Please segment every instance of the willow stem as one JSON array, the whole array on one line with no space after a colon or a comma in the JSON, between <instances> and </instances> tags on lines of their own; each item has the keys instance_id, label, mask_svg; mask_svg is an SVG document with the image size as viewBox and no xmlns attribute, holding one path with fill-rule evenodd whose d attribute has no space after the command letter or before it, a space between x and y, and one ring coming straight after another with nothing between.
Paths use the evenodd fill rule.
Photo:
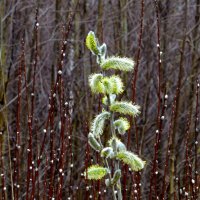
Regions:
<instances>
[{"instance_id":1,"label":"willow stem","mask_svg":"<svg viewBox=\"0 0 200 200\"><path fill-rule=\"evenodd\" d=\"M116 139L114 138L115 136L116 136L114 124L114 114L115 113L111 112L110 125L111 133L113 138L115 139L113 141L113 147L114 155L118 154L117 153L117 148ZM121 184L120 178L117 183L117 190L118 200L122 200ZM115 160L114 163L115 161L115 171L118 170L119 170L119 161ZM109 101L107 102L109 102L109 106L111 105L110 98L111 97L108 97Z\"/></svg>"},{"instance_id":2,"label":"willow stem","mask_svg":"<svg viewBox=\"0 0 200 200\"><path fill-rule=\"evenodd\" d=\"M112 177L111 176L111 172L108 162L107 158L104 159L104 164L105 164L109 171L109 180L111 184ZM114 200L117 200L115 192L114 184L112 187L112 191ZM103 147L100 137L98 138L99 140L99 142L102 148L103 148Z\"/></svg>"}]
</instances>

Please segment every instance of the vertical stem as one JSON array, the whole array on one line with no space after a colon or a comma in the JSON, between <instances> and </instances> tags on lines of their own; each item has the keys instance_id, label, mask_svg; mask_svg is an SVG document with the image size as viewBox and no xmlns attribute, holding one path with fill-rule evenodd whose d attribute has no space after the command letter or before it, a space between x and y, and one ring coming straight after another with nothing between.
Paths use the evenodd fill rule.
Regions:
<instances>
[{"instance_id":1,"label":"vertical stem","mask_svg":"<svg viewBox=\"0 0 200 200\"><path fill-rule=\"evenodd\" d=\"M170 192L169 199L171 200L173 199L175 190L174 189L174 177L175 159L175 140L177 129L177 122L179 113L178 113L180 106L180 91L182 82L184 66L184 57L186 41L187 22L187 10L188 4L187 0L185 0L185 8L184 17L183 32L184 32L182 44L181 49L180 60L179 67L179 71L177 87L176 95L177 97L175 114L174 119L174 123L171 142L171 148L170 167Z\"/></svg>"},{"instance_id":2,"label":"vertical stem","mask_svg":"<svg viewBox=\"0 0 200 200\"><path fill-rule=\"evenodd\" d=\"M114 114L115 113L111 112L110 124L110 128L112 136L113 137L117 136L116 135L114 125ZM120 178L117 183L117 188L118 200L122 200L121 184ZM113 142L113 149L115 156L117 153L116 139L114 139ZM115 171L119 169L119 161L115 160L114 162L116 163L114 165ZM110 97L108 97L109 107L111 103L110 101Z\"/></svg>"},{"instance_id":3,"label":"vertical stem","mask_svg":"<svg viewBox=\"0 0 200 200\"><path fill-rule=\"evenodd\" d=\"M132 101L135 102L136 98L136 85L137 81L138 69L140 64L141 50L142 42L143 30L144 24L143 26L144 19L143 21L144 15L144 0L140 0L141 9L140 12L140 26L138 34L138 46L136 58L136 63L132 80ZM125 166L124 173L123 184L124 182L123 197L125 200L126 198L126 186L127 178L128 166ZM135 127L135 132L136 148L138 154L139 152L139 148L138 133L138 129L135 118L134 121L131 119L130 121L133 121L133 122L130 123L134 123ZM137 183L138 188L137 191L138 189L137 195L139 199L140 197L140 186L139 188L140 180L140 174L136 172L134 175ZM128 139L127 148L131 147L130 146L130 136L131 132L129 129L128 134Z\"/></svg>"},{"instance_id":4,"label":"vertical stem","mask_svg":"<svg viewBox=\"0 0 200 200\"><path fill-rule=\"evenodd\" d=\"M127 42L128 28L127 11L127 2L128 4L127 0L120 0L119 3L120 21L120 25L121 31L120 31L122 35L122 38L120 38L120 53L125 52L126 54L127 50Z\"/></svg>"},{"instance_id":5,"label":"vertical stem","mask_svg":"<svg viewBox=\"0 0 200 200\"><path fill-rule=\"evenodd\" d=\"M199 129L198 131L199 114L199 90L200 86L198 78L196 81L196 100L195 117L195 166L194 170L195 176L195 191L194 198L195 200L196 198L197 200L199 192L198 194L199 189L198 184L198 139L197 141L198 137L198 133Z\"/></svg>"},{"instance_id":6,"label":"vertical stem","mask_svg":"<svg viewBox=\"0 0 200 200\"><path fill-rule=\"evenodd\" d=\"M106 159L105 157L104 162L109 171L110 172L111 172L108 162L107 157ZM117 200L115 192L115 189L113 185L112 187L112 191L114 200ZM100 137L98 141L99 142L102 148L103 148L103 147ZM109 173L109 180L111 183L112 176L111 178L111 173Z\"/></svg>"},{"instance_id":7,"label":"vertical stem","mask_svg":"<svg viewBox=\"0 0 200 200\"><path fill-rule=\"evenodd\" d=\"M0 107L6 105L6 96L7 80L9 76L10 68L9 66L7 76L7 78L5 74L6 68L6 49L4 44L6 39L6 32L5 25L3 22L3 18L5 14L5 7L6 3L5 1L1 1L0 6ZM8 163L10 174L11 195L8 196L10 196L12 200L14 200L13 176L12 165L11 156L11 152L10 133L8 128L7 115L7 110L0 112L0 147L1 155L5 154L5 145L4 140L6 139L6 135L7 135L8 153L8 160L6 164L5 165ZM7 199L7 192L5 177L6 176L5 172L3 168L4 164L3 160L4 162L3 155L0 159L2 172L3 173L2 182L2 187L3 185L2 192L2 197L6 199ZM12 13L11 17L12 19L15 13L15 9ZM11 61L13 57L11 55ZM13 51L13 48L10 50ZM12 39L13 41L13 36Z\"/></svg>"}]
</instances>

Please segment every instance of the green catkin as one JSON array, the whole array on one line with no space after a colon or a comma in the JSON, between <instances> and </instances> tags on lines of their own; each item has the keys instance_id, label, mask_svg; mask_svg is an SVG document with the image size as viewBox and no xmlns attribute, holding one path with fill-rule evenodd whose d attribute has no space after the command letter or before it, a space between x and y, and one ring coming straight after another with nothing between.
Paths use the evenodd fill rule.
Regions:
<instances>
[{"instance_id":1,"label":"green catkin","mask_svg":"<svg viewBox=\"0 0 200 200\"><path fill-rule=\"evenodd\" d=\"M123 117L119 118L119 119L114 121L114 125L116 129L117 129L119 134L124 135L126 131L130 128L130 124L126 118L121 118Z\"/></svg>"},{"instance_id":2,"label":"green catkin","mask_svg":"<svg viewBox=\"0 0 200 200\"><path fill-rule=\"evenodd\" d=\"M103 83L101 82L103 78L103 75L101 74L91 74L89 77L89 85L91 89L92 92L96 94L101 93L105 93L105 89Z\"/></svg>"},{"instance_id":3,"label":"green catkin","mask_svg":"<svg viewBox=\"0 0 200 200\"><path fill-rule=\"evenodd\" d=\"M98 41L96 37L95 36L94 32L90 31L87 36L86 39L86 45L89 50L95 55L98 55L100 53L98 45Z\"/></svg>"},{"instance_id":4,"label":"green catkin","mask_svg":"<svg viewBox=\"0 0 200 200\"><path fill-rule=\"evenodd\" d=\"M91 126L91 131L96 138L97 138L101 135L102 135L104 127L105 120L109 118L110 117L110 113L106 111L103 111L103 112L96 116Z\"/></svg>"},{"instance_id":5,"label":"green catkin","mask_svg":"<svg viewBox=\"0 0 200 200\"><path fill-rule=\"evenodd\" d=\"M114 112L118 112L118 113L127 115L136 116L140 113L139 108L141 108L137 105L132 104L131 102L127 102L123 101L121 102L117 101L115 102L110 106L110 110Z\"/></svg>"},{"instance_id":6,"label":"green catkin","mask_svg":"<svg viewBox=\"0 0 200 200\"><path fill-rule=\"evenodd\" d=\"M134 61L128 58L124 58L116 57L113 56L113 57L108 58L103 61L101 65L101 68L104 70L112 69L124 71L132 71L134 67Z\"/></svg>"},{"instance_id":7,"label":"green catkin","mask_svg":"<svg viewBox=\"0 0 200 200\"><path fill-rule=\"evenodd\" d=\"M116 158L120 160L125 164L129 165L130 168L134 171L138 171L142 169L143 168L144 168L145 163L146 162L141 159L135 154L131 152L127 151L120 151L119 153L118 151Z\"/></svg>"},{"instance_id":8,"label":"green catkin","mask_svg":"<svg viewBox=\"0 0 200 200\"><path fill-rule=\"evenodd\" d=\"M91 180L99 180L103 178L108 172L107 168L102 167L98 165L93 165L89 167L84 174L85 178L87 176L88 179Z\"/></svg>"}]
</instances>

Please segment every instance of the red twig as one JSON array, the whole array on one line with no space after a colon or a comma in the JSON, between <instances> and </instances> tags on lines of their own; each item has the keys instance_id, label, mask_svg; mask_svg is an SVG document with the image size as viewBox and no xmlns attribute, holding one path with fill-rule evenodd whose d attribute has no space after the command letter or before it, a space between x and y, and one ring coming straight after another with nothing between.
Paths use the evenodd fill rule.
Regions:
<instances>
[{"instance_id":1,"label":"red twig","mask_svg":"<svg viewBox=\"0 0 200 200\"><path fill-rule=\"evenodd\" d=\"M2 153L3 151L2 152L3 148L3 144L2 146L3 142L3 138L2 140L3 136L1 135L3 134L1 131L0 140L0 171L1 175L0 173L1 179L1 191L2 189L1 196L2 200L5 200L6 198L6 188L5 175L4 162Z\"/></svg>"},{"instance_id":2,"label":"red twig","mask_svg":"<svg viewBox=\"0 0 200 200\"><path fill-rule=\"evenodd\" d=\"M198 150L198 135L199 131L198 127L199 121L199 94L200 84L198 78L196 81L196 102L195 119L195 146L194 144L195 148L195 165L194 170L195 176L194 193L194 199L198 199L199 194L199 190L198 173L198 152L197 154Z\"/></svg>"},{"instance_id":3,"label":"red twig","mask_svg":"<svg viewBox=\"0 0 200 200\"><path fill-rule=\"evenodd\" d=\"M20 182L19 174L20 176L20 157L21 141L20 137L21 133L20 110L21 112L21 98L22 80L22 74L23 58L24 44L22 39L22 53L20 57L20 64L18 70L18 93L17 104L16 121L16 139L15 152L14 165L14 174L13 178L14 184L14 198L17 199L18 199L19 195L19 191L20 185L19 180Z\"/></svg>"},{"instance_id":4,"label":"red twig","mask_svg":"<svg viewBox=\"0 0 200 200\"><path fill-rule=\"evenodd\" d=\"M168 131L168 135L167 146L165 158L164 173L162 186L161 199L162 200L166 199L165 198L166 190L166 179L168 171L169 160L170 152L170 142L172 130L174 117L176 102L177 98L175 95L172 107L171 118Z\"/></svg>"},{"instance_id":5,"label":"red twig","mask_svg":"<svg viewBox=\"0 0 200 200\"><path fill-rule=\"evenodd\" d=\"M29 194L30 180L33 172L32 161L32 144L33 126L34 106L35 88L36 74L36 70L38 58L38 25L39 27L38 18L38 9L36 9L35 24L34 28L35 46L34 55L33 72L33 81L31 93L31 108L30 113L28 117L28 121L29 133L28 147L27 151L28 153L27 170L27 181L26 196L26 200L30 199L29 198ZM32 196L31 198L33 198Z\"/></svg>"},{"instance_id":6,"label":"red twig","mask_svg":"<svg viewBox=\"0 0 200 200\"><path fill-rule=\"evenodd\" d=\"M144 14L144 0L141 0L141 4L140 21L140 29L138 35L138 47L136 59L136 63L132 80L132 101L135 102L136 98L136 87L138 71L139 66L140 62L141 52L141 48L143 32L143 28ZM127 179L128 167L126 164L123 170L123 199L126 199L126 191ZM136 122L135 123L135 128L136 146L137 152L139 152L139 151L138 132ZM129 150L130 146L131 132L129 129L128 134L127 147ZM139 190L138 197L140 196L140 187L137 189ZM136 176L138 176L139 175L139 179L137 177L137 181L138 180L140 180L140 176L138 173ZM128 120L130 121L132 125L132 119ZM138 184L139 186L139 181Z\"/></svg>"}]
</instances>

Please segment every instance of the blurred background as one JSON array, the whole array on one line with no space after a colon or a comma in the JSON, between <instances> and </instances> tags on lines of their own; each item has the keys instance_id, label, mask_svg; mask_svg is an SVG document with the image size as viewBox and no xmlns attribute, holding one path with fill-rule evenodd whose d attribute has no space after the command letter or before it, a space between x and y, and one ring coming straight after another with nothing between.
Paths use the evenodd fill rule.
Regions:
<instances>
[{"instance_id":1,"label":"blurred background","mask_svg":"<svg viewBox=\"0 0 200 200\"><path fill-rule=\"evenodd\" d=\"M100 96L93 96L88 85L88 76L92 73L100 71L95 59L85 45L85 38L90 30L95 32L101 43L106 42L108 49L108 55L125 56L135 60L135 69L133 73L117 73L122 77L126 87L125 92L118 98L132 101L141 106L141 113L136 119L130 119L132 126L123 139L129 149L137 154L147 162L145 168L141 172L135 173L130 172L127 166L122 166L123 170L122 182L124 199L198 199L200 182L199 171L200 162L199 135L199 92L200 62L200 0L97 0L0 0L1 33L0 46L0 191L0 199L103 199L111 199L111 193L105 186L104 181L92 182L84 179L83 172L91 163L103 163L98 155L88 147L87 138L91 121L102 108ZM104 140L108 139L109 129L105 129Z\"/></svg>"}]
</instances>

